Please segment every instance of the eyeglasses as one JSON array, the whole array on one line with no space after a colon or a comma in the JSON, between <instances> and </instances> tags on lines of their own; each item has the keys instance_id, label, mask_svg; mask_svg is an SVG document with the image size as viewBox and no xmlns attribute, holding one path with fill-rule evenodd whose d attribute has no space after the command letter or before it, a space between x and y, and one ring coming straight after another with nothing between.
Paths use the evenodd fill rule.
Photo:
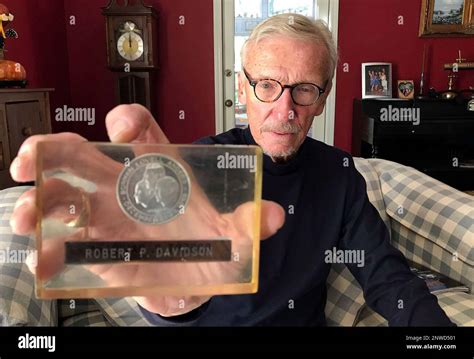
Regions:
<instances>
[{"instance_id":1,"label":"eyeglasses","mask_svg":"<svg viewBox=\"0 0 474 359\"><path fill-rule=\"evenodd\" d=\"M295 104L302 106L309 106L315 103L326 90L313 83L300 83L293 85L282 85L279 81L272 79L268 79L252 80L246 70L243 69L245 75L251 86L253 87L256 98L262 102L269 103L277 101L281 96L286 88L290 89L291 96Z\"/></svg>"}]
</instances>

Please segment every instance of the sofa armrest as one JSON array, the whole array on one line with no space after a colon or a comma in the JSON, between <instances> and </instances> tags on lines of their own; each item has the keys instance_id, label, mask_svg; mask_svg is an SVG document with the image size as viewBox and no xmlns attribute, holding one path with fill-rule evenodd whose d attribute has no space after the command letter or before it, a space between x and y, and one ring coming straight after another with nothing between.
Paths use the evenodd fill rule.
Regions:
<instances>
[{"instance_id":1,"label":"sofa armrest","mask_svg":"<svg viewBox=\"0 0 474 359\"><path fill-rule=\"evenodd\" d=\"M392 244L400 250L408 259L425 266L468 286L472 293L474 289L474 197L459 191L412 168L384 160L371 160L372 164L379 174L381 186L387 213L391 220L391 232Z\"/></svg>"},{"instance_id":2,"label":"sofa armrest","mask_svg":"<svg viewBox=\"0 0 474 359\"><path fill-rule=\"evenodd\" d=\"M34 277L28 269L25 263L26 256L35 249L35 244L32 238L13 234L9 222L17 198L30 187L16 187L0 191L0 326L57 326L57 310L56 301L36 299L34 285Z\"/></svg>"},{"instance_id":3,"label":"sofa armrest","mask_svg":"<svg viewBox=\"0 0 474 359\"><path fill-rule=\"evenodd\" d=\"M474 296L464 292L448 291L449 292L435 293L438 299L438 303L448 316L456 325L470 327L474 326ZM368 327L381 326L388 326L388 322L381 316L366 305L361 311L357 321L356 326Z\"/></svg>"}]
</instances>

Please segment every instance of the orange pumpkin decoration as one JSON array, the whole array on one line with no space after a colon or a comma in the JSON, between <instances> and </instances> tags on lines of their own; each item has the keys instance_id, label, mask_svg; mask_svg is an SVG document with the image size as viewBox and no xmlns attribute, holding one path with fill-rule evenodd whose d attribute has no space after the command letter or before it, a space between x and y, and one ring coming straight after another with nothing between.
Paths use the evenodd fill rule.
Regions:
<instances>
[{"instance_id":1,"label":"orange pumpkin decoration","mask_svg":"<svg viewBox=\"0 0 474 359\"><path fill-rule=\"evenodd\" d=\"M4 60L0 60L0 81L20 81L26 79L26 71L24 67L19 63L12 61Z\"/></svg>"},{"instance_id":2,"label":"orange pumpkin decoration","mask_svg":"<svg viewBox=\"0 0 474 359\"><path fill-rule=\"evenodd\" d=\"M3 60L4 44L6 38L18 38L18 35L15 30L11 29L5 30L5 27L9 25L9 23L13 21L14 17L9 11L6 5L0 4L0 70L0 81L22 81L26 80L26 71L24 67L19 63L14 61Z\"/></svg>"}]
</instances>

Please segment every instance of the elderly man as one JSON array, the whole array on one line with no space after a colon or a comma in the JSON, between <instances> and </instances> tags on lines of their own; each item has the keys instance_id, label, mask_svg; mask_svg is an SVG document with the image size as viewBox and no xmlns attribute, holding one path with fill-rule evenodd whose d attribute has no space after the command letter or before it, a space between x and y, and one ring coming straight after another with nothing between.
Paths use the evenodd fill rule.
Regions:
<instances>
[{"instance_id":1,"label":"elderly man","mask_svg":"<svg viewBox=\"0 0 474 359\"><path fill-rule=\"evenodd\" d=\"M412 274L402 254L390 245L387 229L367 197L365 183L348 154L306 136L314 117L322 113L330 90L337 61L337 52L330 33L324 24L296 14L284 14L267 19L254 30L242 50L243 69L239 77L239 99L247 108L250 128L238 129L196 141L201 144L224 144L259 145L264 152L263 198L277 203L267 202L262 213L263 237L273 237L261 243L260 284L258 294L186 298L185 307L178 307L178 297L156 297L136 298L148 320L157 325L195 325L200 326L229 325L273 325L316 326L325 325L326 283L331 264L325 255L327 250L356 251L361 261L346 264L363 288L367 303L395 326L422 325L453 325L422 281ZM139 105L117 107L106 118L109 137L114 143L168 143L167 139L149 113ZM34 179L34 144L46 137L36 136L25 141L12 167L12 175L18 182ZM12 225L17 233L29 233L34 225L33 190L21 198L13 216ZM50 140L83 141L82 137L72 134L47 135ZM284 214L291 207L293 212Z\"/></svg>"}]
</instances>

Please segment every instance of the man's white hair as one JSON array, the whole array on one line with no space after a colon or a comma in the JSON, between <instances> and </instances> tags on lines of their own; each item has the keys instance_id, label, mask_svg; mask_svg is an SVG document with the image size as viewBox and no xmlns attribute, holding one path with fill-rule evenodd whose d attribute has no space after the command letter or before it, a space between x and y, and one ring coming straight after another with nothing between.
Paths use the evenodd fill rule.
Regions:
<instances>
[{"instance_id":1,"label":"man's white hair","mask_svg":"<svg viewBox=\"0 0 474 359\"><path fill-rule=\"evenodd\" d=\"M315 20L299 14L293 13L286 13L273 16L260 23L253 31L248 39L244 44L241 51L242 66L245 66L247 59L248 45L255 45L260 41L269 37L281 35L291 37L297 39L301 39L312 40L324 45L328 52L328 56L325 60L327 85L331 84L337 64L338 58L337 48L334 42L331 32L324 21L320 20Z\"/></svg>"}]
</instances>

